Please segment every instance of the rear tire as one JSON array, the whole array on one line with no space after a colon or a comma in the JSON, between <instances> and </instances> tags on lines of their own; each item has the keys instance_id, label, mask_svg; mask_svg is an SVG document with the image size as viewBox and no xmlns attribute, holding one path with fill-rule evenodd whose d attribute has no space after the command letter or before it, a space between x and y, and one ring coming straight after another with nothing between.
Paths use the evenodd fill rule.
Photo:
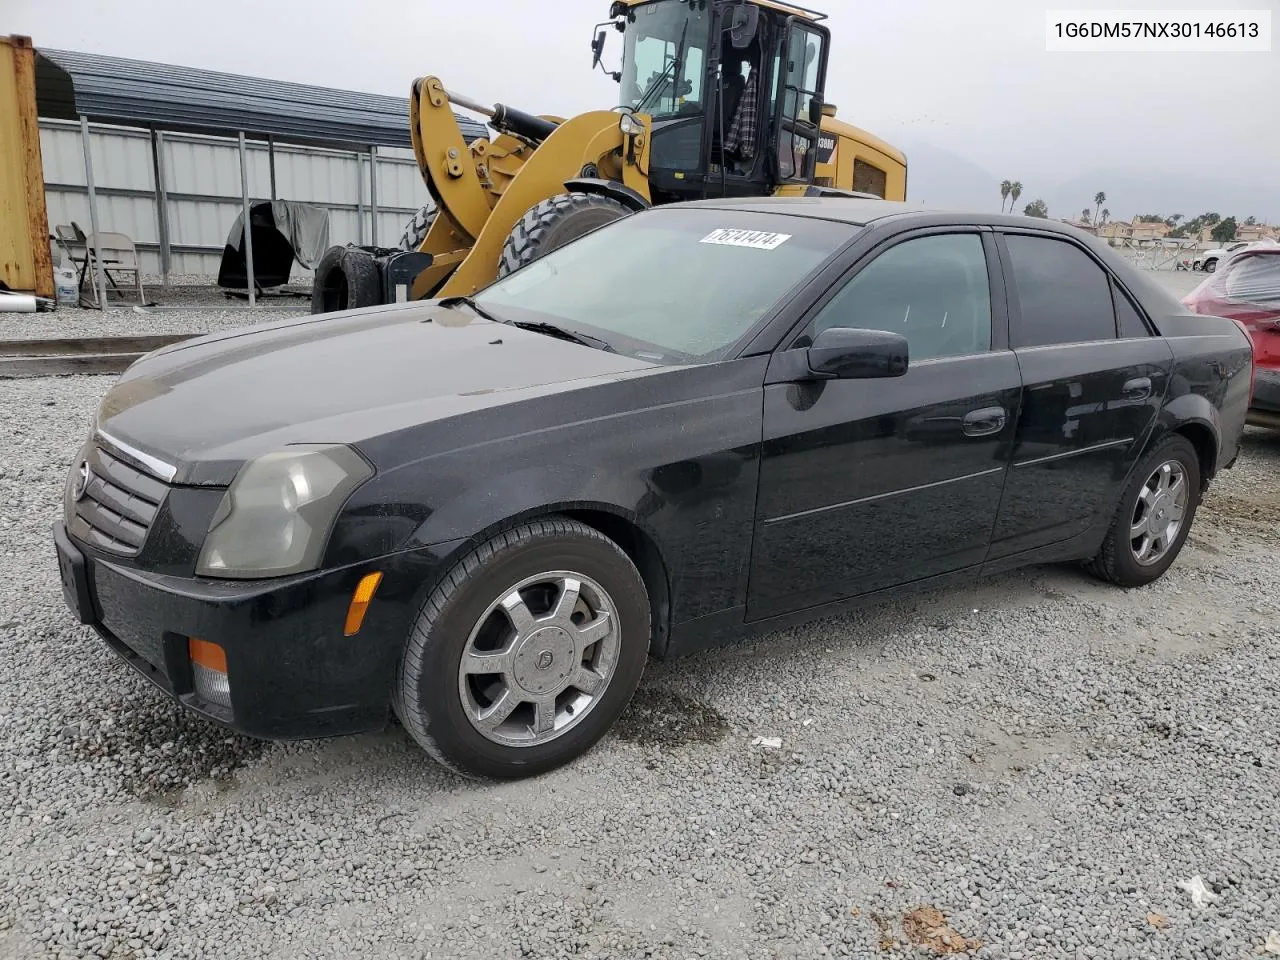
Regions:
<instances>
[{"instance_id":1,"label":"rear tire","mask_svg":"<svg viewBox=\"0 0 1280 960\"><path fill-rule=\"evenodd\" d=\"M317 265L313 281L312 314L321 314L375 305L382 302L381 287L378 270L372 255L366 251L352 246L335 246L326 251Z\"/></svg>"},{"instance_id":2,"label":"rear tire","mask_svg":"<svg viewBox=\"0 0 1280 960\"><path fill-rule=\"evenodd\" d=\"M1137 587L1151 583L1163 575L1176 559L1189 533L1201 495L1201 469L1195 447L1182 435L1171 435L1162 440L1140 461L1122 494L1100 552L1085 567L1096 576L1122 587ZM1178 524L1176 531L1171 527L1176 517ZM1162 481L1171 485L1161 491Z\"/></svg>"},{"instance_id":3,"label":"rear tire","mask_svg":"<svg viewBox=\"0 0 1280 960\"><path fill-rule=\"evenodd\" d=\"M504 244L497 276L502 277L534 261L548 252L571 242L599 227L629 215L633 211L610 197L593 194L567 193L554 196L537 204L526 213L513 229Z\"/></svg>"},{"instance_id":4,"label":"rear tire","mask_svg":"<svg viewBox=\"0 0 1280 960\"><path fill-rule=\"evenodd\" d=\"M417 251L430 229L437 215L438 210L434 202L430 202L421 208L407 223L400 239L399 248L406 251Z\"/></svg>"},{"instance_id":5,"label":"rear tire","mask_svg":"<svg viewBox=\"0 0 1280 960\"><path fill-rule=\"evenodd\" d=\"M400 663L392 706L408 732L436 761L464 776L507 780L536 775L561 766L588 751L613 726L637 687L647 658L650 636L650 607L644 582L631 560L615 542L582 523L558 516L517 526L488 539L455 565L422 605Z\"/></svg>"}]
</instances>

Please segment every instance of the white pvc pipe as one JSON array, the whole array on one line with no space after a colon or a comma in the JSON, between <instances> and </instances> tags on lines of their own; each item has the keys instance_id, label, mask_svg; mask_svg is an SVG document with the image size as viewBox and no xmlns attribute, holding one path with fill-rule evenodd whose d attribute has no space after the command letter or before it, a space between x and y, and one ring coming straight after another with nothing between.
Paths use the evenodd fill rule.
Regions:
<instances>
[{"instance_id":1,"label":"white pvc pipe","mask_svg":"<svg viewBox=\"0 0 1280 960\"><path fill-rule=\"evenodd\" d=\"M0 294L0 313L35 313L37 308L36 298L30 295L12 294Z\"/></svg>"}]
</instances>

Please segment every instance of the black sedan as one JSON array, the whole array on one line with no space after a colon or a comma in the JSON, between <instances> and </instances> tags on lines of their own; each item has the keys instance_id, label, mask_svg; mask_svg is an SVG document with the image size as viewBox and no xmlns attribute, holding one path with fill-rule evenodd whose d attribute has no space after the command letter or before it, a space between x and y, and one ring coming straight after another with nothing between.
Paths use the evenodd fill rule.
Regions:
<instances>
[{"instance_id":1,"label":"black sedan","mask_svg":"<svg viewBox=\"0 0 1280 960\"><path fill-rule=\"evenodd\" d=\"M67 480L64 520L53 531L68 605L117 653L186 707L249 735L281 739L345 734L384 726L392 710L430 755L464 774L511 778L545 771L583 753L611 727L635 690L648 656L677 655L879 597L1033 563L1083 560L1095 574L1127 588L1154 581L1176 560L1208 482L1235 460L1250 396L1251 341L1234 321L1191 314L1097 241L1046 220L937 213L881 201L824 198L702 202L643 211L553 251L475 295L310 317L204 337L157 351L136 363L107 394Z\"/></svg>"}]
</instances>

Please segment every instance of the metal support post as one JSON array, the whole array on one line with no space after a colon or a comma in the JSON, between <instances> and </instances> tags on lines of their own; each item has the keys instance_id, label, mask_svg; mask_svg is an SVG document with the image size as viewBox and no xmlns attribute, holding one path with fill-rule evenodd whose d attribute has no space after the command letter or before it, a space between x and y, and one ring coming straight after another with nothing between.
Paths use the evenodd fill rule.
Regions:
<instances>
[{"instance_id":1,"label":"metal support post","mask_svg":"<svg viewBox=\"0 0 1280 960\"><path fill-rule=\"evenodd\" d=\"M269 172L270 180L270 194L272 201L277 200L276 165L275 160L276 160L274 148L274 137L270 134L267 139L268 147Z\"/></svg>"},{"instance_id":2,"label":"metal support post","mask_svg":"<svg viewBox=\"0 0 1280 960\"><path fill-rule=\"evenodd\" d=\"M356 244L361 245L364 241L364 219L365 215L364 200L364 160L362 155L358 152L354 155L356 163L356 184L357 188L356 207L357 229Z\"/></svg>"},{"instance_id":3,"label":"metal support post","mask_svg":"<svg viewBox=\"0 0 1280 960\"><path fill-rule=\"evenodd\" d=\"M250 202L249 197L247 155L245 134L241 131L238 136L242 193L243 219L243 246L245 258L248 296L248 301L251 308L256 305L256 293L253 260L252 233L250 219Z\"/></svg>"},{"instance_id":4,"label":"metal support post","mask_svg":"<svg viewBox=\"0 0 1280 960\"><path fill-rule=\"evenodd\" d=\"M167 201L167 190L165 173L163 133L151 128L151 141L157 222L162 280L163 288L168 288L171 269L171 245Z\"/></svg>"},{"instance_id":5,"label":"metal support post","mask_svg":"<svg viewBox=\"0 0 1280 960\"><path fill-rule=\"evenodd\" d=\"M378 219L377 186L378 177L377 166L377 145L371 145L369 149L370 163L370 201L371 223L371 242L374 247L378 246Z\"/></svg>"},{"instance_id":6,"label":"metal support post","mask_svg":"<svg viewBox=\"0 0 1280 960\"><path fill-rule=\"evenodd\" d=\"M96 194L93 174L89 122L88 117L83 115L80 119L90 217L90 224L93 237L93 257L95 262L94 281L96 288L99 308L105 312L107 310L105 269L99 235L99 223Z\"/></svg>"}]
</instances>

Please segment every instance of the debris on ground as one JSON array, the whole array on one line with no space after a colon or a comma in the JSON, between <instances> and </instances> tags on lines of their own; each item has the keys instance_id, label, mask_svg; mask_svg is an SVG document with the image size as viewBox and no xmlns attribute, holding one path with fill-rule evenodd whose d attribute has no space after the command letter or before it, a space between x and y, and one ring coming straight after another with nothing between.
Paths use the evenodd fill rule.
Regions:
<instances>
[{"instance_id":1,"label":"debris on ground","mask_svg":"<svg viewBox=\"0 0 1280 960\"><path fill-rule=\"evenodd\" d=\"M1272 930L1269 933L1264 943L1263 948L1265 952L1276 955L1280 955L1280 931Z\"/></svg>"},{"instance_id":2,"label":"debris on ground","mask_svg":"<svg viewBox=\"0 0 1280 960\"><path fill-rule=\"evenodd\" d=\"M1189 894L1195 907L1203 907L1214 901L1220 899L1219 895L1210 889L1201 876L1197 874L1187 880L1178 881L1178 886Z\"/></svg>"},{"instance_id":3,"label":"debris on ground","mask_svg":"<svg viewBox=\"0 0 1280 960\"><path fill-rule=\"evenodd\" d=\"M903 917L902 926L908 940L913 946L928 948L940 955L948 955L976 951L984 945L981 940L967 938L948 925L942 912L935 907L926 905L912 910Z\"/></svg>"},{"instance_id":4,"label":"debris on ground","mask_svg":"<svg viewBox=\"0 0 1280 960\"><path fill-rule=\"evenodd\" d=\"M891 922L882 914L873 911L869 914L870 918L877 927L878 935L878 948L883 951L893 950L895 943Z\"/></svg>"},{"instance_id":5,"label":"debris on ground","mask_svg":"<svg viewBox=\"0 0 1280 960\"><path fill-rule=\"evenodd\" d=\"M1165 928L1168 923L1167 917L1155 912L1151 912L1146 915L1146 922L1150 925L1159 929Z\"/></svg>"},{"instance_id":6,"label":"debris on ground","mask_svg":"<svg viewBox=\"0 0 1280 960\"><path fill-rule=\"evenodd\" d=\"M752 746L757 746L769 749L780 749L782 745L782 741L780 737L766 737L756 736L752 742Z\"/></svg>"}]
</instances>

